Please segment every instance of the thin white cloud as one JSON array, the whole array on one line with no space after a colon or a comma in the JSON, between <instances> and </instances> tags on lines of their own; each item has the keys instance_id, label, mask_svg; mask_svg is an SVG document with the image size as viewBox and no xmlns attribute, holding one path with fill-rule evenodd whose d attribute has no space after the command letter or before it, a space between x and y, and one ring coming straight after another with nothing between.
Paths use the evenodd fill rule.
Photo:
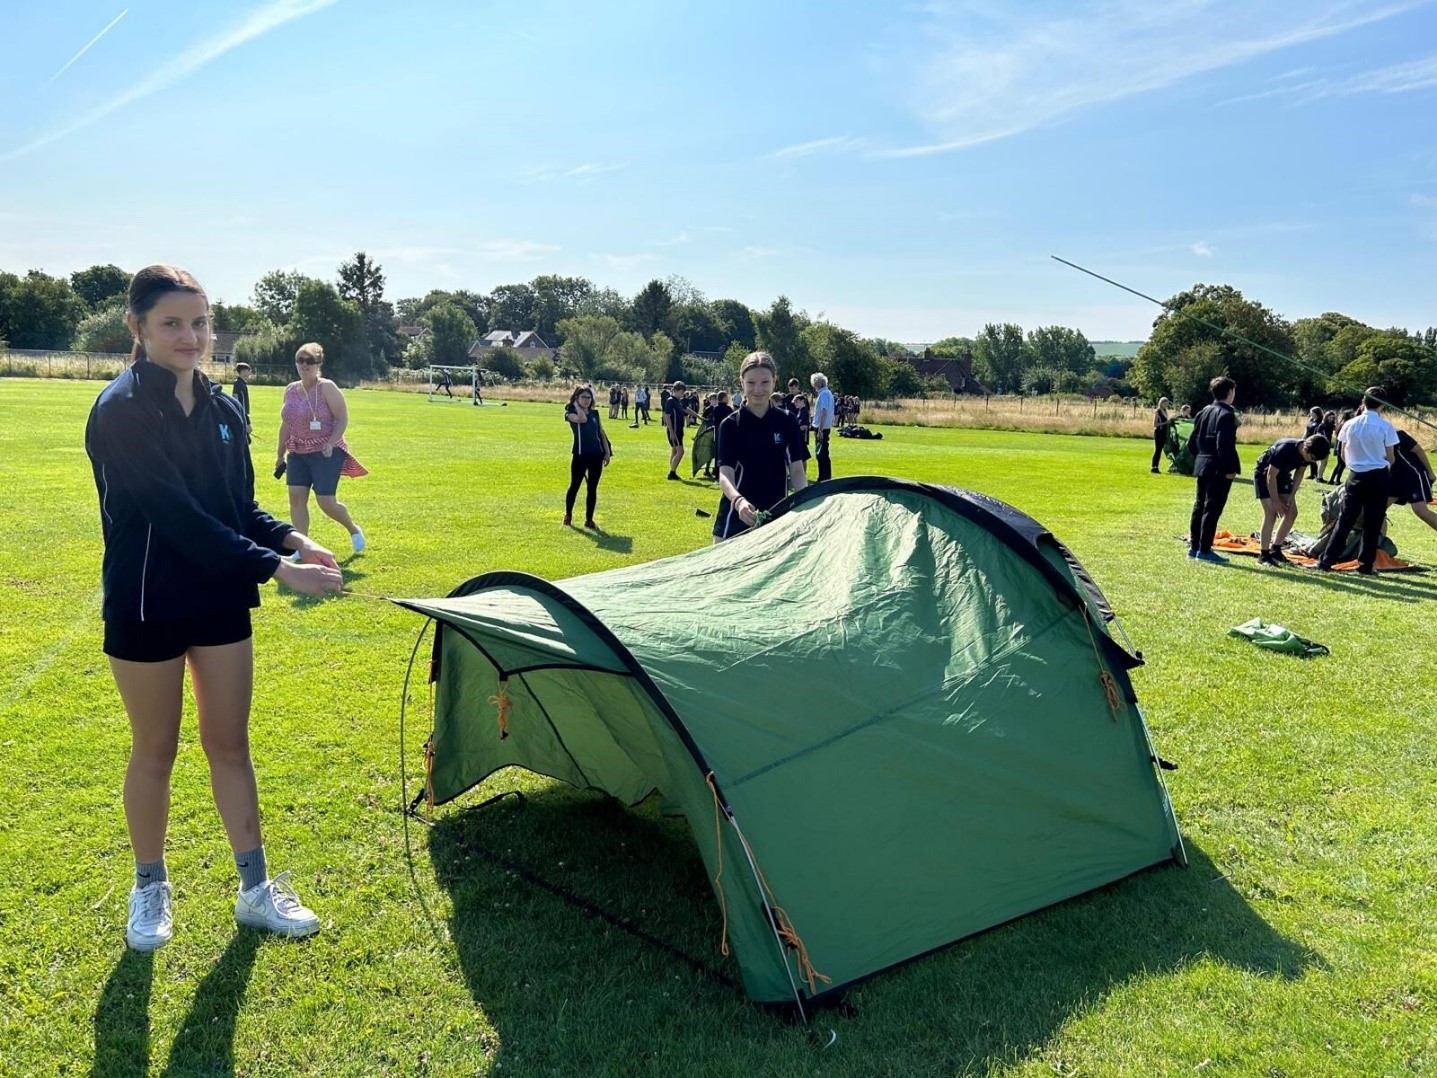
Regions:
<instances>
[{"instance_id":1,"label":"thin white cloud","mask_svg":"<svg viewBox=\"0 0 1437 1078\"><path fill-rule=\"evenodd\" d=\"M796 158L826 152L840 152L858 149L864 145L863 139L845 135L819 139L791 145L773 151L766 156L773 158Z\"/></svg>"},{"instance_id":2,"label":"thin white cloud","mask_svg":"<svg viewBox=\"0 0 1437 1078\"><path fill-rule=\"evenodd\" d=\"M76 53L46 82L47 86L54 82L117 24L125 17L129 9L122 10L119 14Z\"/></svg>"},{"instance_id":3,"label":"thin white cloud","mask_svg":"<svg viewBox=\"0 0 1437 1078\"><path fill-rule=\"evenodd\" d=\"M168 88L228 52L292 21L330 6L338 0L271 0L247 16L241 23L221 33L182 50L171 60L158 66L141 80L114 98L71 122L0 156L0 162L15 160L62 139L145 97Z\"/></svg>"},{"instance_id":4,"label":"thin white cloud","mask_svg":"<svg viewBox=\"0 0 1437 1078\"><path fill-rule=\"evenodd\" d=\"M689 243L689 237L686 231L678 234L669 240L657 241L655 245L661 247L682 245Z\"/></svg>"},{"instance_id":5,"label":"thin white cloud","mask_svg":"<svg viewBox=\"0 0 1437 1078\"><path fill-rule=\"evenodd\" d=\"M541 260L551 254L558 252L561 248L556 245L507 238L488 241L479 245L477 252L480 257L488 261L515 262L532 262Z\"/></svg>"},{"instance_id":6,"label":"thin white cloud","mask_svg":"<svg viewBox=\"0 0 1437 1078\"><path fill-rule=\"evenodd\" d=\"M606 163L585 162L576 166L569 167L542 165L528 168L518 172L518 178L545 182L563 179L587 180L600 175L624 169L628 166L628 162Z\"/></svg>"},{"instance_id":7,"label":"thin white cloud","mask_svg":"<svg viewBox=\"0 0 1437 1078\"><path fill-rule=\"evenodd\" d=\"M879 157L912 157L948 152L996 140L1061 120L1080 110L1169 87L1198 75L1243 63L1264 55L1333 36L1424 6L1431 0L1313 0L1295 14L1292 5L1275 0L1171 0L1161 5L1145 0L1096 1L1063 7L1063 16L1034 20L1024 5L990 6L933 17L922 36L932 51L918 63L913 104L922 123L938 137L923 144L877 151Z\"/></svg>"},{"instance_id":8,"label":"thin white cloud","mask_svg":"<svg viewBox=\"0 0 1437 1078\"><path fill-rule=\"evenodd\" d=\"M710 225L700 226L689 225L685 228L696 231L715 232L726 233L735 231L731 226L714 226Z\"/></svg>"},{"instance_id":9,"label":"thin white cloud","mask_svg":"<svg viewBox=\"0 0 1437 1078\"><path fill-rule=\"evenodd\" d=\"M1343 78L1329 77L1310 79L1299 83L1227 99L1217 104L1223 106L1277 97L1289 97L1295 106L1328 98L1375 94L1390 95L1414 92L1437 87L1437 53L1422 58L1371 70Z\"/></svg>"},{"instance_id":10,"label":"thin white cloud","mask_svg":"<svg viewBox=\"0 0 1437 1078\"><path fill-rule=\"evenodd\" d=\"M617 269L627 269L653 262L658 260L659 256L652 252L639 252L630 254L613 254L603 253L592 256L610 267Z\"/></svg>"},{"instance_id":11,"label":"thin white cloud","mask_svg":"<svg viewBox=\"0 0 1437 1078\"><path fill-rule=\"evenodd\" d=\"M1192 244L1190 249L1193 254L1202 257L1211 257L1215 252L1211 245L1204 241L1199 241Z\"/></svg>"}]
</instances>

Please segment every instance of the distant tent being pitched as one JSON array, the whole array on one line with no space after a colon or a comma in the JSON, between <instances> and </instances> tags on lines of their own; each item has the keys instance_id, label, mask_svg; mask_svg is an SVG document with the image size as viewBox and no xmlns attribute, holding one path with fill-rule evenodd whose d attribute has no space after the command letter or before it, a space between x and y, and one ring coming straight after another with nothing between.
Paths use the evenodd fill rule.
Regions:
<instances>
[{"instance_id":1,"label":"distant tent being pitched","mask_svg":"<svg viewBox=\"0 0 1437 1078\"><path fill-rule=\"evenodd\" d=\"M446 598L396 601L434 619L435 724L426 751L430 800L447 803L501 768L516 765L635 804L657 789L686 816L714 887L746 991L755 1001L804 1003L963 937L1182 856L1179 834L1127 671L1140 662L1111 636L1112 610L1088 574L1043 526L1001 502L970 492L875 477L851 477L807 488L778 505L770 523L741 537L684 555L553 583L521 573L493 572L470 580Z\"/></svg>"}]
</instances>

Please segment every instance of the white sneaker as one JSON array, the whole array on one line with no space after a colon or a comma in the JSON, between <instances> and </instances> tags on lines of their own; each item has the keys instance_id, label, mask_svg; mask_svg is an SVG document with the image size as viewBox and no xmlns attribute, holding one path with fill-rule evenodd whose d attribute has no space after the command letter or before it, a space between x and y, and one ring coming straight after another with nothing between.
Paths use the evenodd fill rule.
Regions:
<instances>
[{"instance_id":1,"label":"white sneaker","mask_svg":"<svg viewBox=\"0 0 1437 1078\"><path fill-rule=\"evenodd\" d=\"M284 872L276 877L238 895L235 908L235 919L242 925L270 931L290 937L303 937L318 931L320 923L316 915L302 904L289 880L289 872Z\"/></svg>"},{"instance_id":2,"label":"white sneaker","mask_svg":"<svg viewBox=\"0 0 1437 1078\"><path fill-rule=\"evenodd\" d=\"M362 530L351 534L351 542L354 553L362 553L366 548L366 541Z\"/></svg>"},{"instance_id":3,"label":"white sneaker","mask_svg":"<svg viewBox=\"0 0 1437 1078\"><path fill-rule=\"evenodd\" d=\"M126 941L131 948L140 951L149 951L157 949L170 941L172 934L172 885L167 881L158 881L141 888L133 888L129 896Z\"/></svg>"}]
</instances>

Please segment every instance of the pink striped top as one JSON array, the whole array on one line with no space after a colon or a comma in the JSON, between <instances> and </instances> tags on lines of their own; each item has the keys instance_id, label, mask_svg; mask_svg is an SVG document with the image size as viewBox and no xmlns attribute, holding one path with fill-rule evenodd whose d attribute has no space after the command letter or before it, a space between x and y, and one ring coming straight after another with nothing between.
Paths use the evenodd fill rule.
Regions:
<instances>
[{"instance_id":1,"label":"pink striped top","mask_svg":"<svg viewBox=\"0 0 1437 1078\"><path fill-rule=\"evenodd\" d=\"M335 427L335 418L319 383L306 393L302 382L296 380L286 387L280 416L286 427L286 451L298 453L319 452L332 435ZM342 437L336 444L337 448L348 450ZM320 429L311 429L311 421L319 421Z\"/></svg>"}]
</instances>

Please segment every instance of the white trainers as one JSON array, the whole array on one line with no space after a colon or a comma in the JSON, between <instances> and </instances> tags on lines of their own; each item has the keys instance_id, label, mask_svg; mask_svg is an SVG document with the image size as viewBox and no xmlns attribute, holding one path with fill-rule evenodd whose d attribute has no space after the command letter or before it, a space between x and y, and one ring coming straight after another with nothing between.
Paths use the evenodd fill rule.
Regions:
<instances>
[{"instance_id":1,"label":"white trainers","mask_svg":"<svg viewBox=\"0 0 1437 1078\"><path fill-rule=\"evenodd\" d=\"M172 885L167 881L158 881L141 888L133 888L129 896L126 940L129 946L138 951L149 951L157 949L170 941L172 934Z\"/></svg>"},{"instance_id":2,"label":"white trainers","mask_svg":"<svg viewBox=\"0 0 1437 1078\"><path fill-rule=\"evenodd\" d=\"M303 937L318 931L320 924L318 917L301 903L295 890L289 881L289 872L284 872L274 878L238 895L235 908L235 919L242 925L273 932L290 937Z\"/></svg>"},{"instance_id":3,"label":"white trainers","mask_svg":"<svg viewBox=\"0 0 1437 1078\"><path fill-rule=\"evenodd\" d=\"M362 529L350 535L352 547L354 553L362 553L366 548L366 541Z\"/></svg>"}]
</instances>

